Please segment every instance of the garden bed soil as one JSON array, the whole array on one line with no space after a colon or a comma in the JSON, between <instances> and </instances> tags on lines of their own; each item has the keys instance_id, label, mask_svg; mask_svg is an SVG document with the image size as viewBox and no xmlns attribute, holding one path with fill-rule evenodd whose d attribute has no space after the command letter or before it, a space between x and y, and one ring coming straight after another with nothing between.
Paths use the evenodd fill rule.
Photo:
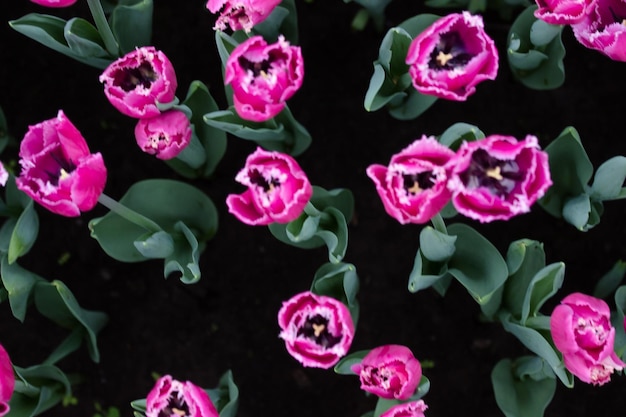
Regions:
<instances>
[{"instance_id":1,"label":"garden bed soil","mask_svg":"<svg viewBox=\"0 0 626 417\"><path fill-rule=\"evenodd\" d=\"M354 193L356 204L345 261L355 264L361 281L359 297L361 313L352 349L356 351L390 343L408 345L420 360L431 364L423 372L431 380L427 416L500 416L490 383L490 371L498 360L526 353L519 343L497 324L481 322L478 306L459 284L453 284L444 299L431 290L410 294L406 286L418 245L419 225L402 226L386 214L365 169L371 163L387 163L389 157L423 134L438 135L455 122L473 123L487 134L537 135L544 146L566 126L575 125L595 167L612 156L626 154L624 131L624 66L578 44L567 27L564 34L566 82L554 91L532 91L513 80L504 57L508 24L490 15L485 28L495 39L502 58L497 81L481 83L466 103L439 101L415 121L397 121L384 112L367 113L362 104L382 36L371 25L361 32L352 31L349 23L359 8L355 3L316 0L298 3L300 39L306 67L305 84L289 103L295 117L314 137L311 147L298 159L313 184L328 188L348 188ZM364 396L356 377L336 375L330 370L304 368L286 353L275 318L283 300L308 288L316 269L327 260L325 249L302 250L277 242L265 227L248 227L226 212L225 196L243 191L233 178L256 144L230 137L227 152L212 179L192 182L214 199L220 216L218 233L201 256L202 280L194 285L184 285L174 276L164 280L161 261L126 264L108 258L89 234L87 221L106 212L101 206L78 218L62 218L37 207L41 222L40 238L20 264L44 277L64 281L85 308L107 312L111 320L99 336L100 364L92 363L83 348L60 364L65 370L79 373L84 379L73 391L79 402L66 409L60 406L46 412L46 416L92 416L96 405L118 408L123 416L132 415L128 402L145 396L154 383L153 374L168 374L209 388L216 385L220 375L230 369L240 390L239 416L356 417L374 408L375 398ZM136 181L156 177L177 178L162 162L140 152L133 139L134 121L116 111L107 101L98 80L100 72L56 53L11 30L6 23L1 28L0 105L5 112L11 134L19 140L30 125L55 116L59 108L76 124L94 151L102 152L109 172L105 193L117 199ZM573 290L590 293L597 279L619 259L626 259L624 202L608 203L600 225L585 234L536 207L527 215L486 225L469 222L505 253L509 243L522 237L543 241L548 263L562 261L567 265L564 289L544 308L547 315L555 302ZM180 97L195 78L204 81L224 109L219 59L214 48L213 17L199 1L155 2L153 45L167 54L177 71ZM17 365L24 367L41 362L65 334L31 308L23 325L13 318L7 303L2 305L0 339ZM572 391L560 385L545 415L576 417L620 415L625 406L626 377L615 375L609 385L594 388L577 381ZM1 3L0 14L5 22L34 11L66 17L89 16L85 1L68 9L46 10L25 0L14 0ZM418 2L396 0L388 7L387 28L425 10ZM1 155L6 163L16 156L14 147ZM67 253L68 262L58 262Z\"/></svg>"}]
</instances>

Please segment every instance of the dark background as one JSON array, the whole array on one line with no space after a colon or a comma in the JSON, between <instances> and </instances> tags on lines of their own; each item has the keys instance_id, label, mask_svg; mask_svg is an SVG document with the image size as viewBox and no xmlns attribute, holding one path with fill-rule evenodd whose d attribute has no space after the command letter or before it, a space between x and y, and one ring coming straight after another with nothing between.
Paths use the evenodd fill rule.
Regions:
<instances>
[{"instance_id":1,"label":"dark background","mask_svg":"<svg viewBox=\"0 0 626 417\"><path fill-rule=\"evenodd\" d=\"M419 226L402 226L386 214L364 169L372 163L386 164L391 156L423 134L438 135L455 122L473 123L487 134L537 135L544 147L567 126L575 125L595 167L612 156L625 154L624 119L624 65L578 45L568 27L564 30L566 83L555 91L533 91L512 80L505 58L508 23L490 15L486 17L486 31L495 39L502 59L497 80L480 84L476 93L463 103L440 100L417 120L398 122L383 111L367 114L362 105L382 36L369 25L362 33L350 30L350 21L360 7L337 0L316 0L309 2L297 1L302 49L306 66L305 84L289 103L295 117L310 131L314 144L298 159L313 184L328 188L349 188L355 195L356 213L350 225L350 242L345 261L355 264L361 280L361 314L352 350L369 349L384 343L407 344L420 360L433 361L434 367L423 371L431 379L427 416L500 416L491 388L490 370L498 360L526 353L519 343L498 325L480 322L478 307L460 285L454 284L444 299L430 289L413 295L405 289L418 245ZM92 364L83 348L60 364L64 370L83 374L84 382L75 388L78 406L51 409L46 416L92 416L95 402L120 408L123 416L132 415L128 402L145 396L153 384L152 372L214 388L220 375L230 368L241 391L240 416L331 416L354 417L374 408L375 399L361 393L357 377L335 375L331 370L306 369L287 354L275 318L283 300L308 289L315 270L328 259L325 250L301 250L276 242L265 227L247 227L226 212L225 195L243 191L233 178L256 144L230 137L228 150L213 179L193 182L214 200L221 215L218 233L201 256L202 281L194 285L184 285L174 276L163 280L161 261L127 265L109 259L89 236L87 221L106 212L100 207L76 219L62 218L37 207L41 220L40 237L29 255L19 261L21 265L47 278L64 280L84 308L106 311L111 321L98 337L102 363ZM102 152L109 172L105 193L117 199L136 181L154 177L177 178L162 162L140 152L133 138L134 121L116 111L106 100L97 78L101 71L68 59L11 30L5 22L0 33L0 105L5 112L11 133L19 140L30 125L53 117L62 108L86 138L92 151ZM531 214L487 225L469 222L505 253L509 243L524 237L544 242L548 262L566 262L566 284L544 312L572 290L590 293L596 280L618 260L626 258L624 202L608 203L600 225L584 234L536 207ZM219 59L214 49L213 17L199 0L180 2L155 0L153 44L170 58L177 72L180 98L194 79L203 80L224 109ZM0 310L0 342L7 348L15 364L24 367L40 363L65 334L31 308L23 325L13 318L7 303ZM612 384L594 388L577 381L573 391L560 386L545 416L623 416L625 377L614 375ZM4 22L31 12L90 18L84 1L63 10L46 9L24 0L5 0L0 3L0 15ZM418 1L394 0L388 9L386 28L427 10ZM15 148L2 154L4 162L15 159ZM57 261L65 251L71 256L63 266Z\"/></svg>"}]
</instances>

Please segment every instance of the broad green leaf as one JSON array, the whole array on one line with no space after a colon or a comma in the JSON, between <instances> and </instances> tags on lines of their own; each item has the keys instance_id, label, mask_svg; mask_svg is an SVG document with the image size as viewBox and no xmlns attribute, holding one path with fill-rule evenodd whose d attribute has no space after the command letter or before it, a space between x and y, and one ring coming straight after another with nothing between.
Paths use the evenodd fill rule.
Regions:
<instances>
[{"instance_id":1,"label":"broad green leaf","mask_svg":"<svg viewBox=\"0 0 626 417\"><path fill-rule=\"evenodd\" d=\"M116 5L111 13L110 20L111 29L119 45L122 54L125 54L139 47L151 45L152 29L153 0L125 0Z\"/></svg>"},{"instance_id":2,"label":"broad green leaf","mask_svg":"<svg viewBox=\"0 0 626 417\"><path fill-rule=\"evenodd\" d=\"M68 46L73 53L80 57L86 58L97 58L108 59L109 55L104 46L104 44L96 28L89 22L81 18L73 18L68 20L64 28L64 36Z\"/></svg>"},{"instance_id":3,"label":"broad green leaf","mask_svg":"<svg viewBox=\"0 0 626 417\"><path fill-rule=\"evenodd\" d=\"M19 266L17 263L9 264L8 259L3 256L0 266L0 273L3 285L7 291L9 301L13 315L19 320L23 322L25 318L26 313L33 289L36 284L45 280L37 275Z\"/></svg>"},{"instance_id":4,"label":"broad green leaf","mask_svg":"<svg viewBox=\"0 0 626 417\"><path fill-rule=\"evenodd\" d=\"M58 368L51 365L37 365L27 368L23 368L14 366L16 377L15 386L15 390L10 400L9 405L11 409L11 415L23 417L30 417L42 414L47 410L58 404L66 397L71 395L71 387L68 377Z\"/></svg>"},{"instance_id":5,"label":"broad green leaf","mask_svg":"<svg viewBox=\"0 0 626 417\"><path fill-rule=\"evenodd\" d=\"M418 249L415 258L413 268L409 276L408 286L408 290L413 293L430 287L450 276L447 269L447 264L432 262L424 257L420 249ZM444 288L440 287L438 291L443 296L448 285L444 285Z\"/></svg>"},{"instance_id":6,"label":"broad green leaf","mask_svg":"<svg viewBox=\"0 0 626 417\"><path fill-rule=\"evenodd\" d=\"M172 254L174 250L174 244L172 236L168 233L164 231L160 231L155 233L146 235L141 237L135 241L133 243L136 249L146 258L165 258Z\"/></svg>"},{"instance_id":7,"label":"broad green leaf","mask_svg":"<svg viewBox=\"0 0 626 417\"><path fill-rule=\"evenodd\" d=\"M619 197L626 177L626 157L622 156L615 156L599 166L595 174L593 183L591 187L591 198L599 200L611 200Z\"/></svg>"},{"instance_id":8,"label":"broad green leaf","mask_svg":"<svg viewBox=\"0 0 626 417\"><path fill-rule=\"evenodd\" d=\"M371 351L368 349L366 350L362 350L351 353L343 357L334 367L334 372L338 374L345 375L358 375L351 369L353 365L361 363L362 359Z\"/></svg>"},{"instance_id":9,"label":"broad green leaf","mask_svg":"<svg viewBox=\"0 0 626 417\"><path fill-rule=\"evenodd\" d=\"M538 19L531 25L530 32L530 40L533 45L538 46L542 46L547 45L556 37L560 35L562 28L560 25L554 25L547 23L542 20Z\"/></svg>"},{"instance_id":10,"label":"broad green leaf","mask_svg":"<svg viewBox=\"0 0 626 417\"><path fill-rule=\"evenodd\" d=\"M19 216L19 217L12 232L8 249L8 261L10 265L20 257L28 253L35 242L37 238L39 230L39 219L34 207L32 199Z\"/></svg>"},{"instance_id":11,"label":"broad green leaf","mask_svg":"<svg viewBox=\"0 0 626 417\"><path fill-rule=\"evenodd\" d=\"M379 110L389 104L393 104L397 105L401 104L404 98L408 96L407 92L396 90L397 86L392 79L387 77L386 73L383 67L380 63L376 62L374 64L374 72L370 80L368 89L367 89L364 100L364 109L370 112Z\"/></svg>"},{"instance_id":12,"label":"broad green leaf","mask_svg":"<svg viewBox=\"0 0 626 417\"><path fill-rule=\"evenodd\" d=\"M618 260L609 271L600 278L594 287L593 296L597 298L605 298L614 293L623 280L626 273L626 263L622 260Z\"/></svg>"},{"instance_id":13,"label":"broad green leaf","mask_svg":"<svg viewBox=\"0 0 626 417\"><path fill-rule=\"evenodd\" d=\"M445 262L451 258L455 251L455 244L457 237L444 234L427 225L420 233L420 249L425 258L433 262Z\"/></svg>"},{"instance_id":14,"label":"broad green leaf","mask_svg":"<svg viewBox=\"0 0 626 417\"><path fill-rule=\"evenodd\" d=\"M436 102L438 98L434 96L421 93L411 87L408 90L408 95L401 105L390 104L389 109L389 114L393 117L399 120L411 120L416 118L429 108Z\"/></svg>"},{"instance_id":15,"label":"broad green leaf","mask_svg":"<svg viewBox=\"0 0 626 417\"><path fill-rule=\"evenodd\" d=\"M175 223L174 228L175 232L179 232L175 236L173 242L174 243L173 252L165 258L164 269L164 277L168 277L171 273L176 271L182 273L180 280L187 284L196 283L201 277L201 271L198 263L200 254L204 248L204 243L200 244L192 231L183 221Z\"/></svg>"},{"instance_id":16,"label":"broad green leaf","mask_svg":"<svg viewBox=\"0 0 626 417\"><path fill-rule=\"evenodd\" d=\"M514 315L517 319L521 319L526 297L527 291L530 286L533 279L540 270L545 267L545 254L542 243L533 240L523 239L510 243L506 258L509 276L505 284L503 299L503 306Z\"/></svg>"},{"instance_id":17,"label":"broad green leaf","mask_svg":"<svg viewBox=\"0 0 626 417\"><path fill-rule=\"evenodd\" d=\"M413 38L414 38L441 17L439 15L423 13L412 17L402 22L399 27L403 29Z\"/></svg>"},{"instance_id":18,"label":"broad green leaf","mask_svg":"<svg viewBox=\"0 0 626 417\"><path fill-rule=\"evenodd\" d=\"M350 311L355 327L357 326L359 315L359 305L356 297L360 286L359 279L354 265L341 262L339 263L324 263L315 273L311 286L310 291L316 294L321 295L329 296L338 300L345 304Z\"/></svg>"},{"instance_id":19,"label":"broad green leaf","mask_svg":"<svg viewBox=\"0 0 626 417\"><path fill-rule=\"evenodd\" d=\"M444 131L439 137L438 140L440 143L453 150L457 150L464 141L470 142L484 138L485 134L476 126L465 123L455 123Z\"/></svg>"},{"instance_id":20,"label":"broad green leaf","mask_svg":"<svg viewBox=\"0 0 626 417\"><path fill-rule=\"evenodd\" d=\"M522 310L520 323L524 325L529 317L534 317L538 315L540 309L546 301L554 295L562 285L564 278L565 264L561 262L548 265L537 272L530 282L525 294Z\"/></svg>"},{"instance_id":21,"label":"broad green leaf","mask_svg":"<svg viewBox=\"0 0 626 417\"><path fill-rule=\"evenodd\" d=\"M591 202L589 196L586 194L581 194L571 198L567 198L564 202L563 210L562 214L564 219L581 231L587 231L589 227L588 226L591 210Z\"/></svg>"},{"instance_id":22,"label":"broad green leaf","mask_svg":"<svg viewBox=\"0 0 626 417\"><path fill-rule=\"evenodd\" d=\"M219 414L219 417L235 417L238 409L239 395L239 390L233 379L232 371L229 370L223 374L220 379L217 388L206 390L212 402L215 406Z\"/></svg>"}]
</instances>

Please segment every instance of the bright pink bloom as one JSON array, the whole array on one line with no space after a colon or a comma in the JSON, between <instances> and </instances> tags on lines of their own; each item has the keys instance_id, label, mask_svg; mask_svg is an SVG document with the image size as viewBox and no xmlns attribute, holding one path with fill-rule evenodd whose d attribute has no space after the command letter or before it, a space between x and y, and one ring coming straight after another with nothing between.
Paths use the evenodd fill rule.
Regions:
<instances>
[{"instance_id":1,"label":"bright pink bloom","mask_svg":"<svg viewBox=\"0 0 626 417\"><path fill-rule=\"evenodd\" d=\"M422 374L420 362L416 359L410 349L401 345L385 345L373 349L362 359L361 363L352 366L352 371L360 375L361 389L383 398L405 400L412 396L420 381Z\"/></svg>"},{"instance_id":2,"label":"bright pink bloom","mask_svg":"<svg viewBox=\"0 0 626 417\"><path fill-rule=\"evenodd\" d=\"M534 13L535 17L553 25L563 25L576 23L581 21L585 16L588 9L594 0L535 0L538 8Z\"/></svg>"},{"instance_id":3,"label":"bright pink bloom","mask_svg":"<svg viewBox=\"0 0 626 417\"><path fill-rule=\"evenodd\" d=\"M255 36L238 45L231 53L226 63L224 83L232 85L234 105L237 112L241 118L257 122L266 121L281 112L285 106L286 102L302 85L304 73L303 58L299 47L290 45L281 35L276 43L269 44L260 36Z\"/></svg>"},{"instance_id":4,"label":"bright pink bloom","mask_svg":"<svg viewBox=\"0 0 626 417\"><path fill-rule=\"evenodd\" d=\"M186 115L182 111L176 110L169 110L154 117L141 119L138 122L135 128L135 136L138 146L146 153L154 155L159 159L166 160L176 157L190 142L192 135L192 130L190 122Z\"/></svg>"},{"instance_id":5,"label":"bright pink bloom","mask_svg":"<svg viewBox=\"0 0 626 417\"><path fill-rule=\"evenodd\" d=\"M577 40L583 45L588 48L597 50L614 60L619 61L626 61L626 1L622 0L596 0L589 6L590 10L585 16L583 20L578 23L572 25L573 32Z\"/></svg>"},{"instance_id":6,"label":"bright pink bloom","mask_svg":"<svg viewBox=\"0 0 626 417\"><path fill-rule=\"evenodd\" d=\"M392 407L382 414L381 413L381 417L425 417L424 413L427 407L423 400L413 401L414 402L403 403Z\"/></svg>"},{"instance_id":7,"label":"bright pink bloom","mask_svg":"<svg viewBox=\"0 0 626 417\"><path fill-rule=\"evenodd\" d=\"M5 416L10 411L9 402L14 391L15 379L13 367L8 354L2 345L0 345L0 417Z\"/></svg>"},{"instance_id":8,"label":"bright pink bloom","mask_svg":"<svg viewBox=\"0 0 626 417\"><path fill-rule=\"evenodd\" d=\"M278 315L278 322L281 329L279 337L285 341L286 347L290 355L307 367L329 368L336 364L349 350L354 336L354 325L348 308L341 302L331 297L321 295L317 295L307 291L300 293L283 303Z\"/></svg>"},{"instance_id":9,"label":"bright pink bloom","mask_svg":"<svg viewBox=\"0 0 626 417\"><path fill-rule=\"evenodd\" d=\"M224 31L228 25L233 31L242 29L248 32L257 24L263 22L271 13L278 4L280 4L281 0L209 0L205 7L214 14L221 10L220 15L215 24L214 29Z\"/></svg>"},{"instance_id":10,"label":"bright pink bloom","mask_svg":"<svg viewBox=\"0 0 626 417\"><path fill-rule=\"evenodd\" d=\"M136 118L146 118L153 117L161 113L156 103L171 103L175 98L175 93L177 86L177 78L171 63L164 53L151 46L138 48L115 61L108 66L98 79L104 84L104 92L111 104L125 115Z\"/></svg>"},{"instance_id":11,"label":"bright pink bloom","mask_svg":"<svg viewBox=\"0 0 626 417\"><path fill-rule=\"evenodd\" d=\"M550 327L553 340L556 347L562 353L565 366L569 371L584 382L600 385L610 381L611 374L616 370L621 371L626 364L619 359L614 350L615 328L611 326L609 306L602 300L588 295L578 293L573 293L564 298L554 310L550 319Z\"/></svg>"},{"instance_id":12,"label":"bright pink bloom","mask_svg":"<svg viewBox=\"0 0 626 417\"><path fill-rule=\"evenodd\" d=\"M31 0L31 2L44 6L53 8L57 8L68 7L74 4L78 0Z\"/></svg>"},{"instance_id":13,"label":"bright pink bloom","mask_svg":"<svg viewBox=\"0 0 626 417\"><path fill-rule=\"evenodd\" d=\"M81 212L91 210L95 205L105 186L107 174L101 153L91 154L84 138L60 109L56 118L47 120L30 127L21 143L19 154L22 171L16 181L17 187L38 203L55 213L69 217L79 216Z\"/></svg>"},{"instance_id":14,"label":"bright pink bloom","mask_svg":"<svg viewBox=\"0 0 626 417\"><path fill-rule=\"evenodd\" d=\"M448 172L445 166L455 155L453 151L442 145L433 137L423 137L392 157L388 167L375 164L367 168L367 174L374 182L378 193L388 214L403 224L412 223L425 223L441 210L451 198L451 193L447 188Z\"/></svg>"},{"instance_id":15,"label":"bright pink bloom","mask_svg":"<svg viewBox=\"0 0 626 417\"><path fill-rule=\"evenodd\" d=\"M538 140L535 136L529 135L521 142L510 136L493 135L481 140L463 143L457 153L455 159L450 162L453 168L448 186L453 194L452 201L457 211L464 215L484 223L496 220L506 220L516 215L529 212L533 203L543 196L552 183L549 170L548 155L539 149Z\"/></svg>"},{"instance_id":16,"label":"bright pink bloom","mask_svg":"<svg viewBox=\"0 0 626 417\"><path fill-rule=\"evenodd\" d=\"M7 181L9 177L9 174L4 165L1 161L0 164L0 184L1 186L5 186Z\"/></svg>"},{"instance_id":17,"label":"bright pink bloom","mask_svg":"<svg viewBox=\"0 0 626 417\"><path fill-rule=\"evenodd\" d=\"M169 375L165 375L157 380L155 385L146 398L146 417L218 417L218 412L205 391L201 388L188 381L182 382L174 379Z\"/></svg>"},{"instance_id":18,"label":"bright pink bloom","mask_svg":"<svg viewBox=\"0 0 626 417\"><path fill-rule=\"evenodd\" d=\"M299 217L312 194L312 187L306 175L294 158L286 154L266 151L259 147L256 151L248 156L245 166L237 175L235 180L248 187L247 191L238 195L232 194L228 196L226 202L230 212L243 222L250 225L266 225L272 223L287 223Z\"/></svg>"},{"instance_id":19,"label":"bright pink bloom","mask_svg":"<svg viewBox=\"0 0 626 417\"><path fill-rule=\"evenodd\" d=\"M482 17L471 15L468 11L458 14L451 14L439 19L414 38L407 53L406 62L415 88L421 93L456 101L465 101L467 97L475 92L475 86L482 81L496 78L498 67L498 53L493 40L485 33Z\"/></svg>"}]
</instances>

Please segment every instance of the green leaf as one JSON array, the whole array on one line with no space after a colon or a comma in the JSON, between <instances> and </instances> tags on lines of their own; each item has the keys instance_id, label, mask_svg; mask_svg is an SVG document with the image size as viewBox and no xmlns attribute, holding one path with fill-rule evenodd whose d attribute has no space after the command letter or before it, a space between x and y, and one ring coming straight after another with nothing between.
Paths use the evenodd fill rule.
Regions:
<instances>
[{"instance_id":1,"label":"green leaf","mask_svg":"<svg viewBox=\"0 0 626 417\"><path fill-rule=\"evenodd\" d=\"M595 285L593 293L594 297L603 299L614 293L623 280L626 273L626 261L618 260L609 271L602 276Z\"/></svg>"},{"instance_id":2,"label":"green leaf","mask_svg":"<svg viewBox=\"0 0 626 417\"><path fill-rule=\"evenodd\" d=\"M196 283L201 277L201 271L198 263L200 254L204 247L204 243L200 245L194 234L186 224L181 221L174 224L174 231L179 232L174 238L174 250L170 255L165 258L164 269L164 276L168 277L172 272L177 271L182 274L180 280L184 283L189 284Z\"/></svg>"},{"instance_id":3,"label":"green leaf","mask_svg":"<svg viewBox=\"0 0 626 417\"><path fill-rule=\"evenodd\" d=\"M443 145L453 150L457 150L464 141L470 142L485 138L485 134L476 126L465 123L456 123L449 127L439 136L438 141Z\"/></svg>"},{"instance_id":4,"label":"green leaf","mask_svg":"<svg viewBox=\"0 0 626 417\"><path fill-rule=\"evenodd\" d=\"M533 279L540 270L545 267L545 254L542 243L533 240L523 239L510 243L506 258L509 276L505 284L503 299L503 306L514 315L517 319L521 319L528 290Z\"/></svg>"},{"instance_id":5,"label":"green leaf","mask_svg":"<svg viewBox=\"0 0 626 417\"><path fill-rule=\"evenodd\" d=\"M447 264L432 262L423 256L421 249L418 249L415 258L413 268L409 276L408 290L413 293L434 286L439 282L444 281L447 277L451 277L448 271ZM443 285L443 287L439 287L438 291L443 296L448 285Z\"/></svg>"},{"instance_id":6,"label":"green leaf","mask_svg":"<svg viewBox=\"0 0 626 417\"><path fill-rule=\"evenodd\" d=\"M13 263L20 257L27 254L37 239L39 228L39 219L34 207L32 199L19 216L19 217L12 232L8 249L8 260L9 264Z\"/></svg>"},{"instance_id":7,"label":"green leaf","mask_svg":"<svg viewBox=\"0 0 626 417\"><path fill-rule=\"evenodd\" d=\"M86 58L102 58L107 59L109 55L105 48L101 37L96 28L87 21L81 18L73 18L68 20L64 28L64 36L68 46L72 52L78 56Z\"/></svg>"},{"instance_id":8,"label":"green leaf","mask_svg":"<svg viewBox=\"0 0 626 417\"><path fill-rule=\"evenodd\" d=\"M452 257L455 251L455 244L457 237L444 234L427 225L420 233L420 249L425 258L433 262L445 262Z\"/></svg>"},{"instance_id":9,"label":"green leaf","mask_svg":"<svg viewBox=\"0 0 626 417\"><path fill-rule=\"evenodd\" d=\"M616 156L602 163L597 169L591 189L591 198L598 200L609 200L619 198L626 176L626 157L622 156Z\"/></svg>"},{"instance_id":10,"label":"green leaf","mask_svg":"<svg viewBox=\"0 0 626 417\"><path fill-rule=\"evenodd\" d=\"M556 379L547 377L539 380L531 378L520 378L515 376L515 367L519 365L509 359L503 359L496 364L493 369L491 375L492 384L497 404L506 417L542 417L546 408L553 398L556 388Z\"/></svg>"},{"instance_id":11,"label":"green leaf","mask_svg":"<svg viewBox=\"0 0 626 417\"><path fill-rule=\"evenodd\" d=\"M14 366L16 377L15 386L15 390L10 400L9 405L11 409L11 415L29 417L38 415L58 404L66 397L71 395L71 385L66 375L56 366L43 364L25 368Z\"/></svg>"},{"instance_id":12,"label":"green leaf","mask_svg":"<svg viewBox=\"0 0 626 417\"><path fill-rule=\"evenodd\" d=\"M334 367L334 372L338 374L345 375L358 375L351 369L353 365L361 363L362 359L370 352L369 348L368 350L362 350L354 352L343 357Z\"/></svg>"},{"instance_id":13,"label":"green leaf","mask_svg":"<svg viewBox=\"0 0 626 417\"><path fill-rule=\"evenodd\" d=\"M442 16L431 14L423 13L412 17L402 22L399 27L403 29L414 39L418 34L422 32Z\"/></svg>"},{"instance_id":14,"label":"green leaf","mask_svg":"<svg viewBox=\"0 0 626 417\"><path fill-rule=\"evenodd\" d=\"M7 257L2 257L0 268L0 274L4 288L7 290L9 301L13 315L22 322L24 321L27 309L34 287L37 283L45 280L37 275L20 267L17 263L9 264Z\"/></svg>"},{"instance_id":15,"label":"green leaf","mask_svg":"<svg viewBox=\"0 0 626 417\"><path fill-rule=\"evenodd\" d=\"M354 265L341 262L339 263L327 263L322 265L316 272L312 281L310 290L315 294L329 296L338 300L345 304L350 311L355 326L357 325L359 314L359 304L356 298L360 285L358 276Z\"/></svg>"},{"instance_id":16,"label":"green leaf","mask_svg":"<svg viewBox=\"0 0 626 417\"><path fill-rule=\"evenodd\" d=\"M218 412L220 417L235 417L237 413L239 397L239 390L233 379L232 371L229 370L223 374L220 379L217 388L206 390L212 402L215 406Z\"/></svg>"},{"instance_id":17,"label":"green leaf","mask_svg":"<svg viewBox=\"0 0 626 417\"><path fill-rule=\"evenodd\" d=\"M151 45L152 29L153 0L124 0L117 4L111 13L110 20L111 29L119 45L122 54L125 54L139 47Z\"/></svg>"},{"instance_id":18,"label":"green leaf","mask_svg":"<svg viewBox=\"0 0 626 417\"><path fill-rule=\"evenodd\" d=\"M566 221L574 226L581 231L588 231L588 223L591 212L591 202L589 197L586 193L570 198L566 199L563 208L563 217Z\"/></svg>"},{"instance_id":19,"label":"green leaf","mask_svg":"<svg viewBox=\"0 0 626 417\"><path fill-rule=\"evenodd\" d=\"M136 249L146 258L165 258L172 254L174 250L174 244L172 236L168 233L164 231L160 231L155 233L146 235L133 242Z\"/></svg>"},{"instance_id":20,"label":"green leaf","mask_svg":"<svg viewBox=\"0 0 626 417\"><path fill-rule=\"evenodd\" d=\"M49 282L43 280L38 282L34 290L34 301L36 306L40 313L59 325L73 330L77 327L82 327L90 357L95 362L99 362L99 351L97 345L97 334L104 326L108 320L107 315L101 312L86 310L81 307L72 293L63 282L57 280Z\"/></svg>"},{"instance_id":21,"label":"green leaf","mask_svg":"<svg viewBox=\"0 0 626 417\"><path fill-rule=\"evenodd\" d=\"M524 325L530 317L536 317L540 309L547 300L555 294L562 285L564 277L565 264L561 262L548 265L537 272L530 282L525 294L522 310L520 323Z\"/></svg>"},{"instance_id":22,"label":"green leaf","mask_svg":"<svg viewBox=\"0 0 626 417\"><path fill-rule=\"evenodd\" d=\"M539 19L538 19L531 25L530 32L530 39L531 43L535 46L541 46L548 45L555 37L559 36L562 30L562 26L558 25L553 25Z\"/></svg>"}]
</instances>

